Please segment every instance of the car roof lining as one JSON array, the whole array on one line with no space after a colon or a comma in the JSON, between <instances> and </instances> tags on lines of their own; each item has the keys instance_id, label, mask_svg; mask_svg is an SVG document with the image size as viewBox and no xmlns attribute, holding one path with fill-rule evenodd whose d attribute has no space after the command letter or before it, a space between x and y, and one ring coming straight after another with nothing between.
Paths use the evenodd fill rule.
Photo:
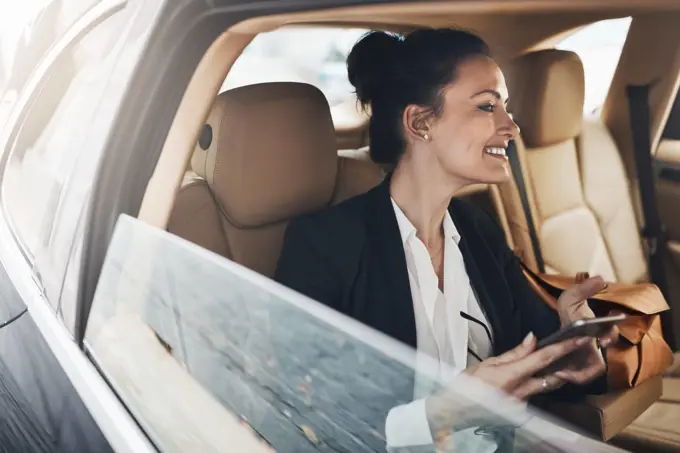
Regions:
<instances>
[{"instance_id":1,"label":"car roof lining","mask_svg":"<svg viewBox=\"0 0 680 453\"><path fill-rule=\"evenodd\" d=\"M583 26L597 21L663 11L680 10L680 2L673 0L613 0L606 2L595 2L591 0L526 0L518 1L496 0L464 0L460 1L445 1L363 5L298 13L274 15L249 19L232 26L231 31L257 34L291 25L340 26L358 28L375 28L403 32L420 27L458 27L474 31L488 42L495 54L502 58L508 58L540 47L547 39L549 45L553 41L549 38L558 37Z\"/></svg>"}]
</instances>

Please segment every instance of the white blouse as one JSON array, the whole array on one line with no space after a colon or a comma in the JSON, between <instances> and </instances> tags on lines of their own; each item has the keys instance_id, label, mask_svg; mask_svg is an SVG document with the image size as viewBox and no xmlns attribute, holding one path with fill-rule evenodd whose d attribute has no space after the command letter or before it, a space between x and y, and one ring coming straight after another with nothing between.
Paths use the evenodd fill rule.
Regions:
<instances>
[{"instance_id":1,"label":"white blouse","mask_svg":"<svg viewBox=\"0 0 680 453\"><path fill-rule=\"evenodd\" d=\"M425 398L435 392L439 386L429 377L434 376L444 383L448 382L469 365L489 357L492 352L492 339L488 337L491 330L470 283L459 246L460 236L448 212L443 221L444 241L443 293L439 288L439 283L426 247L416 235L416 229L396 203L392 200L404 248L416 323L417 345L416 373L414 388L414 402L392 408L386 420L386 437L388 449L432 444L433 440L426 416ZM475 452L494 452L498 445L491 438L475 435L472 428L454 433L452 440L457 447L466 451L474 445ZM461 316L461 311L480 322L470 321Z\"/></svg>"}]
</instances>

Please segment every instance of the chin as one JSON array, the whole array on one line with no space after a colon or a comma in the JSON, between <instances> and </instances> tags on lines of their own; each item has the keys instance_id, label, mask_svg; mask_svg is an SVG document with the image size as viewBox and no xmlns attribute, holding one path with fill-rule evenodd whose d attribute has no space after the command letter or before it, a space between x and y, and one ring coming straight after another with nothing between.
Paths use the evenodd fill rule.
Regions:
<instances>
[{"instance_id":1,"label":"chin","mask_svg":"<svg viewBox=\"0 0 680 453\"><path fill-rule=\"evenodd\" d=\"M502 184L507 182L511 180L512 178L509 170L505 169L504 170L493 172L483 175L483 177L477 178L476 183L487 184Z\"/></svg>"},{"instance_id":2,"label":"chin","mask_svg":"<svg viewBox=\"0 0 680 453\"><path fill-rule=\"evenodd\" d=\"M505 174L505 175L495 178L491 181L490 180L489 184L502 184L511 181L512 178L511 177L509 174Z\"/></svg>"}]
</instances>

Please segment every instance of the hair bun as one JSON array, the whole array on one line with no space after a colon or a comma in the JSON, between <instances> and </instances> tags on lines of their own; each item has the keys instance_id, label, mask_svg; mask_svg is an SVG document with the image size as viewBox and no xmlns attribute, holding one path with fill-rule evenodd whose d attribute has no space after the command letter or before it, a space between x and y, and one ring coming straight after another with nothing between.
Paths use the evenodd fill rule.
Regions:
<instances>
[{"instance_id":1,"label":"hair bun","mask_svg":"<svg viewBox=\"0 0 680 453\"><path fill-rule=\"evenodd\" d=\"M372 31L363 36L353 47L347 59L348 79L355 88L358 99L364 105L370 104L380 89L386 85L386 79L396 70L395 64L398 60L398 54L401 48L402 36L381 31Z\"/></svg>"}]
</instances>

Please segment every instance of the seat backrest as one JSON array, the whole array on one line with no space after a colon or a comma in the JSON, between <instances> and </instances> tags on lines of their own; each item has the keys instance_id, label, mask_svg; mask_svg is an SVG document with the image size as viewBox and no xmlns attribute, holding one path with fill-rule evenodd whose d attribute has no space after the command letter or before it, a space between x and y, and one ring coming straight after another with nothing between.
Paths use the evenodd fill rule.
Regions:
<instances>
[{"instance_id":1,"label":"seat backrest","mask_svg":"<svg viewBox=\"0 0 680 453\"><path fill-rule=\"evenodd\" d=\"M191 161L193 174L188 177L177 195L168 226L168 231L268 276L274 273L288 221L296 216L320 209L366 191L378 184L384 176L381 170L372 163L353 159L340 159L337 154L333 125L327 100L318 89L308 84L283 82L243 86L219 95L206 123Z\"/></svg>"},{"instance_id":2,"label":"seat backrest","mask_svg":"<svg viewBox=\"0 0 680 453\"><path fill-rule=\"evenodd\" d=\"M533 52L516 58L506 69L510 98L510 109L521 130L524 146L518 145L542 253L548 272L572 275L584 271L601 275L606 279L625 282L646 280L646 264L643 253L628 180L618 148L606 127L596 118L583 118L584 90L584 71L579 57L573 52L552 49Z\"/></svg>"}]
</instances>

